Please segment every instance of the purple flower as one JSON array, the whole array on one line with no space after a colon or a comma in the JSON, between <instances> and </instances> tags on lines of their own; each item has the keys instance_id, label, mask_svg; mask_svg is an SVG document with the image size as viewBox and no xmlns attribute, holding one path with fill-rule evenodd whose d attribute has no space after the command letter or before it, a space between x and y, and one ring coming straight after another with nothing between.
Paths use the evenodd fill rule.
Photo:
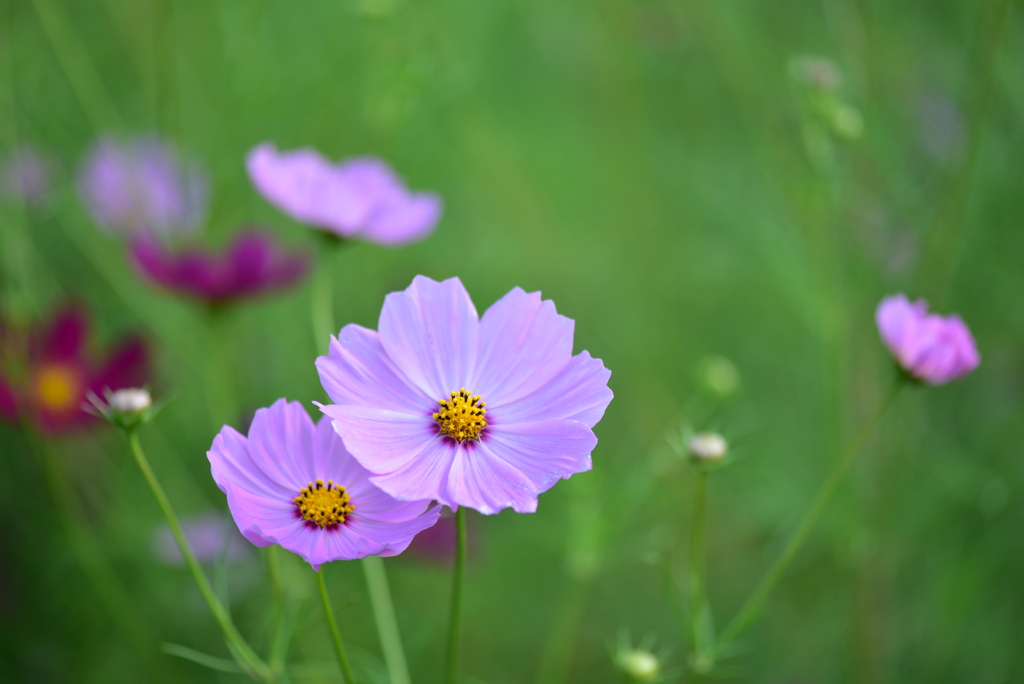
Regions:
<instances>
[{"instance_id":1,"label":"purple flower","mask_svg":"<svg viewBox=\"0 0 1024 684\"><path fill-rule=\"evenodd\" d=\"M402 502L394 499L370 483L367 472L349 454L325 417L316 426L300 403L280 399L269 408L257 410L247 438L226 425L217 436L208 455L214 480L227 497L229 509L240 531L250 542L261 547L277 544L303 557L317 572L321 564L335 560L349 560L373 555L394 556L404 551L416 533L436 523L441 506L429 507L429 501Z\"/></svg>"},{"instance_id":2,"label":"purple flower","mask_svg":"<svg viewBox=\"0 0 1024 684\"><path fill-rule=\"evenodd\" d=\"M876 310L876 320L882 339L903 369L915 378L929 384L942 385L972 372L981 362L973 337L964 322L956 315L945 317L927 313L927 301L921 300L912 303L902 294L883 298Z\"/></svg>"},{"instance_id":3,"label":"purple flower","mask_svg":"<svg viewBox=\"0 0 1024 684\"><path fill-rule=\"evenodd\" d=\"M207 189L205 177L194 164L182 165L170 147L158 139L150 137L140 137L121 142L103 137L94 144L79 172L79 190L96 222L111 233L123 236L144 232L164 238L191 233L202 220L206 205Z\"/></svg>"},{"instance_id":4,"label":"purple flower","mask_svg":"<svg viewBox=\"0 0 1024 684\"><path fill-rule=\"evenodd\" d=\"M5 156L0 165L0 194L9 199L22 201L31 205L41 205L52 184L51 165L45 156L34 147L22 146Z\"/></svg>"},{"instance_id":5,"label":"purple flower","mask_svg":"<svg viewBox=\"0 0 1024 684\"><path fill-rule=\"evenodd\" d=\"M246 555L247 547L244 540L223 513L208 513L182 521L182 529L193 552L200 562L213 562L224 554L228 560L239 560ZM152 551L159 561L166 565L179 566L184 564L184 559L169 526L163 525L154 530L152 537Z\"/></svg>"},{"instance_id":6,"label":"purple flower","mask_svg":"<svg viewBox=\"0 0 1024 684\"><path fill-rule=\"evenodd\" d=\"M192 297L211 304L223 303L255 296L294 284L306 273L309 259L306 254L285 252L269 234L251 231L240 233L222 254L195 249L175 253L150 236L139 236L131 244L131 256L137 271L145 278L169 290Z\"/></svg>"},{"instance_id":7,"label":"purple flower","mask_svg":"<svg viewBox=\"0 0 1024 684\"><path fill-rule=\"evenodd\" d=\"M432 193L410 193L401 180L384 161L373 158L354 158L334 165L314 150L306 148L290 152L279 152L273 144L265 143L253 149L247 157L247 168L251 179L258 190L267 200L298 221L309 224L344 238L356 238L387 246L397 246L423 239L432 232L440 218L443 206L440 197Z\"/></svg>"},{"instance_id":8,"label":"purple flower","mask_svg":"<svg viewBox=\"0 0 1024 684\"><path fill-rule=\"evenodd\" d=\"M388 294L379 321L379 332L348 324L331 343L329 356L317 358L321 382L334 404L322 407L352 455L372 473L370 480L389 494L403 500L434 499L453 508L464 505L490 515L510 506L517 512L535 512L538 496L560 479L591 468L591 453L598 442L591 428L601 419L613 395L607 384L611 372L586 352L572 356L574 321L557 314L553 303L515 287L480 317L458 277L440 283L419 275L406 291Z\"/></svg>"}]
</instances>

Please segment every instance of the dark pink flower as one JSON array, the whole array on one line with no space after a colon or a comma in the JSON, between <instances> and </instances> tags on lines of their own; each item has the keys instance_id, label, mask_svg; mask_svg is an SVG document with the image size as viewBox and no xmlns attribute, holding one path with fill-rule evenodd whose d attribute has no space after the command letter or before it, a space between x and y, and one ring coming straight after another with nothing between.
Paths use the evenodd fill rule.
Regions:
<instances>
[{"instance_id":1,"label":"dark pink flower","mask_svg":"<svg viewBox=\"0 0 1024 684\"><path fill-rule=\"evenodd\" d=\"M243 232L221 253L192 249L177 252L170 250L154 238L147 236L139 236L131 245L131 257L137 271L145 278L169 290L212 304L218 304L256 296L292 285L302 278L307 270L309 260L307 254L286 252L269 233L250 231Z\"/></svg>"},{"instance_id":2,"label":"dark pink flower","mask_svg":"<svg viewBox=\"0 0 1024 684\"><path fill-rule=\"evenodd\" d=\"M921 300L912 303L902 294L883 298L876 311L876 320L882 339L903 369L915 378L929 384L940 385L959 378L973 371L981 362L973 337L964 322L956 314L945 317L928 313L927 301Z\"/></svg>"},{"instance_id":3,"label":"dark pink flower","mask_svg":"<svg viewBox=\"0 0 1024 684\"><path fill-rule=\"evenodd\" d=\"M264 143L252 150L247 159L247 168L252 182L267 200L295 219L345 238L355 238L387 246L397 246L423 239L432 232L441 216L443 202L435 193L411 193L398 176L384 161L373 158L355 158L334 164L314 150L306 148L290 152L279 152L273 144Z\"/></svg>"},{"instance_id":4,"label":"dark pink flower","mask_svg":"<svg viewBox=\"0 0 1024 684\"><path fill-rule=\"evenodd\" d=\"M22 335L12 332L5 334L4 344L17 351L9 354L6 348L0 371L0 417L10 421L26 420L44 433L56 435L87 427L96 422L96 418L82 409L88 391L99 394L104 391L144 385L149 378L149 353L142 338L132 337L124 340L102 359L96 360L88 350L89 320L86 310L76 305L69 305L57 311L47 323ZM21 345L16 337L26 339Z\"/></svg>"}]
</instances>

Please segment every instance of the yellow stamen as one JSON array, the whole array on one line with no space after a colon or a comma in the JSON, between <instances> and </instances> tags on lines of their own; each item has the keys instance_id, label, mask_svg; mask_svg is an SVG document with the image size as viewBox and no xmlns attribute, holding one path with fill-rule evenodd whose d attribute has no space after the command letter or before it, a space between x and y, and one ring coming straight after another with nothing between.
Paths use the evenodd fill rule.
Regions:
<instances>
[{"instance_id":1,"label":"yellow stamen","mask_svg":"<svg viewBox=\"0 0 1024 684\"><path fill-rule=\"evenodd\" d=\"M298 506L302 519L313 523L322 528L345 522L346 514L353 512L354 508L344 486L335 486L332 480L328 480L326 486L322 480L318 479L301 490L299 495L292 500Z\"/></svg>"},{"instance_id":2,"label":"yellow stamen","mask_svg":"<svg viewBox=\"0 0 1024 684\"><path fill-rule=\"evenodd\" d=\"M67 366L54 364L45 366L38 373L35 380L36 393L41 404L47 409L57 412L63 412L73 408L81 401L82 383L78 373L74 369Z\"/></svg>"},{"instance_id":3,"label":"yellow stamen","mask_svg":"<svg viewBox=\"0 0 1024 684\"><path fill-rule=\"evenodd\" d=\"M440 410L432 415L439 425L441 434L451 437L461 443L467 440L478 440L482 430L488 425L485 418L486 410L486 402L480 401L481 395L472 395L463 388L457 392L451 391L449 400L439 400Z\"/></svg>"}]
</instances>

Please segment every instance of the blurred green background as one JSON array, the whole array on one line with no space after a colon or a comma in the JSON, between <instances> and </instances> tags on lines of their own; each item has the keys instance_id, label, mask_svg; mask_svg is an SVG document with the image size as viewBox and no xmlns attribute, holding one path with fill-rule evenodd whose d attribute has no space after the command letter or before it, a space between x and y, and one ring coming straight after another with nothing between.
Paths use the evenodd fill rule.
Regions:
<instances>
[{"instance_id":1,"label":"blurred green background","mask_svg":"<svg viewBox=\"0 0 1024 684\"><path fill-rule=\"evenodd\" d=\"M895 372L874 328L873 309L883 295L902 291L965 317L984 358L977 373L949 387L903 392L738 654L722 663L722 676L747 682L1010 682L1024 671L1023 345L1024 341L1024 200L1019 163L1024 154L1024 13L1006 1L892 3L879 0L708 1L238 0L3 0L0 18L0 150L28 141L59 161L58 186L45 212L26 213L10 202L2 207L3 316L25 323L72 296L89 303L102 343L135 329L151 339L157 364L153 390L178 397L140 438L182 516L227 510L204 455L215 433L204 389L206 322L202 309L137 281L120 242L96 229L75 192L75 166L97 134L157 133L202 162L211 179L211 206L201 240L220 246L245 222L271 226L287 243L319 249L316 236L260 199L243 170L245 152L266 139L285 149L311 145L333 158L370 153L387 158L415 189L436 189L446 200L445 218L429 240L395 251L359 243L330 257L336 320L374 327L385 293L405 288L415 274L462 278L481 312L515 285L541 292L576 322L576 345L605 360L616 397L599 427L593 469L543 494L536 515L471 516L464 660L468 683L617 682L608 647L622 629L671 649L664 667L682 674L687 652L664 577L684 578L693 477L665 437L683 425L721 430L730 440L737 462L711 478L708 576L718 624L729 619L778 550L837 455L880 399ZM221 636L184 568L163 566L150 549L162 519L119 434L105 428L48 445L72 481L78 541L70 542L26 430L0 425L0 680L15 682L241 682L159 651L165 641L228 658ZM244 411L278 399L320 400L307 282L291 291L237 307L230 314L232 376ZM414 682L440 682L451 567L409 554L386 561ZM308 566L289 554L284 572L295 633L289 655L295 682L336 681L329 638ZM379 647L359 564L334 562L326 570L342 630L369 682L380 676ZM237 623L259 650L266 644L268 587L262 555L254 548L243 560L207 568L228 589ZM808 87L791 77L791 59L808 54L834 59L844 78L832 97L863 116L860 136L836 129ZM728 357L739 371L740 389L726 397L706 386L709 357ZM104 600L87 577L75 548L92 549L117 577Z\"/></svg>"}]
</instances>

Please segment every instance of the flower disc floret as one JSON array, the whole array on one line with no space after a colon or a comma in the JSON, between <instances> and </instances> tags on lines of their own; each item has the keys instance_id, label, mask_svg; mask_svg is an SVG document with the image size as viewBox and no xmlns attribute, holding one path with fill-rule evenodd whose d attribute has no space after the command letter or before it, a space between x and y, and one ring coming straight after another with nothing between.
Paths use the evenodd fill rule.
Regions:
<instances>
[{"instance_id":1,"label":"flower disc floret","mask_svg":"<svg viewBox=\"0 0 1024 684\"><path fill-rule=\"evenodd\" d=\"M300 512L302 519L315 524L321 528L343 523L346 519L346 514L351 513L355 509L344 486L335 486L332 480L328 480L326 486L320 478L314 482L310 482L293 500Z\"/></svg>"},{"instance_id":2,"label":"flower disc floret","mask_svg":"<svg viewBox=\"0 0 1024 684\"><path fill-rule=\"evenodd\" d=\"M486 426L486 402L481 401L481 395L471 395L462 387L458 392L452 391L448 400L439 400L440 411L433 414L433 418L439 425L440 434L450 437L461 443L467 440L479 440L482 431Z\"/></svg>"}]
</instances>

